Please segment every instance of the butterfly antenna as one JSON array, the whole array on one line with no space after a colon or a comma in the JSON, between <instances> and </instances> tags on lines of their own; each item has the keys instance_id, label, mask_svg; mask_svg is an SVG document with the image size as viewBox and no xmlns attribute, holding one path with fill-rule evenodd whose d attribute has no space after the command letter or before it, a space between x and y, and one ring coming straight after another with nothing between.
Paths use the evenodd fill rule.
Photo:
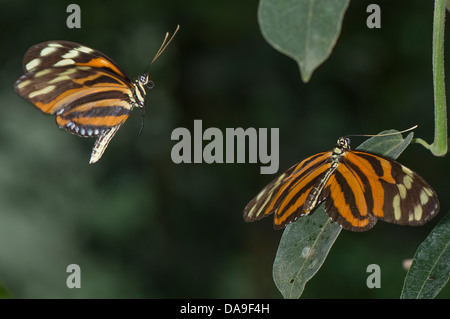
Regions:
<instances>
[{"instance_id":1,"label":"butterfly antenna","mask_svg":"<svg viewBox=\"0 0 450 319\"><path fill-rule=\"evenodd\" d=\"M176 29L173 34L169 40L169 32L167 32L163 41L160 47L155 55L153 59L148 66L146 72L144 73L148 73L147 71L151 64L156 61L161 54L162 54L173 39L177 33L180 27L181 26L177 25Z\"/></svg>"},{"instance_id":2,"label":"butterfly antenna","mask_svg":"<svg viewBox=\"0 0 450 319\"><path fill-rule=\"evenodd\" d=\"M168 33L167 31L164 39L160 47L155 55L153 59L148 66L145 72L147 74L148 74L148 70L151 64L157 60L158 58L165 50L179 30L180 27L181 26L177 25L176 29L170 38L169 37L169 31ZM142 120L141 128L139 134L140 136L142 132L144 127L145 107L145 106L141 108ZM153 85L153 82L149 80L149 84L148 88L152 89Z\"/></svg>"},{"instance_id":3,"label":"butterfly antenna","mask_svg":"<svg viewBox=\"0 0 450 319\"><path fill-rule=\"evenodd\" d=\"M358 136L369 137L373 137L377 136L379 137L384 136L388 136L392 135L401 134L406 132L411 131L417 128L418 126L419 125L414 125L414 126L405 130L399 132L391 133L381 134L377 135L361 134L355 134L347 135L347 137L352 136Z\"/></svg>"}]
</instances>

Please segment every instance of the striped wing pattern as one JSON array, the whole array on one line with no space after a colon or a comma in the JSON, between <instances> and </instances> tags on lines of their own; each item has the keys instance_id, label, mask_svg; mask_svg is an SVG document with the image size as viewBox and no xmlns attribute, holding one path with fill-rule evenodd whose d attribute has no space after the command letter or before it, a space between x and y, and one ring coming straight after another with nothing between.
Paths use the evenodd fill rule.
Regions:
<instances>
[{"instance_id":1,"label":"striped wing pattern","mask_svg":"<svg viewBox=\"0 0 450 319\"><path fill-rule=\"evenodd\" d=\"M99 143L99 140L111 140L117 130L127 119L133 107L137 106L143 108L146 95L145 86L148 82L148 75L146 74L131 82L124 72L112 60L102 53L77 43L66 41L48 41L33 46L25 53L23 64L25 74L18 79L14 86L16 92L45 113L55 115L57 125L73 134L84 137L97 137L96 147L104 147L104 150L94 149L91 158L91 163L96 162L101 156L108 143Z\"/></svg>"},{"instance_id":2,"label":"striped wing pattern","mask_svg":"<svg viewBox=\"0 0 450 319\"><path fill-rule=\"evenodd\" d=\"M274 229L281 229L298 218L309 213L322 202L325 201L325 210L331 219L345 229L353 231L365 231L371 229L379 219L392 223L415 226L424 224L434 217L439 211L439 202L436 194L423 178L398 162L370 153L358 151L351 151L348 139L340 138L337 145L332 151L317 154L306 159L289 169L265 187L244 209L244 219L249 222L260 219L274 212Z\"/></svg>"}]
</instances>

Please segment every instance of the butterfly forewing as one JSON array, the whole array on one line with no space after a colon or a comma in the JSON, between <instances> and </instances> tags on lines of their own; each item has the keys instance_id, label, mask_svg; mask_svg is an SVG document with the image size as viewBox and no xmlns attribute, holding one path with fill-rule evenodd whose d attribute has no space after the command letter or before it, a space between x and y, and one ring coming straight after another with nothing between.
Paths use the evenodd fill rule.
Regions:
<instances>
[{"instance_id":1,"label":"butterfly forewing","mask_svg":"<svg viewBox=\"0 0 450 319\"><path fill-rule=\"evenodd\" d=\"M15 86L16 92L32 103L42 111L51 114L55 114L63 110L67 111L73 108L79 107L90 108L92 104L102 100L111 99L115 100L119 94L120 99L128 102L131 98L128 91L132 92L132 88L129 83L116 75L104 70L100 70L89 67L82 67L73 66L69 67L59 67L49 68L41 71L28 73L21 77Z\"/></svg>"},{"instance_id":2,"label":"butterfly forewing","mask_svg":"<svg viewBox=\"0 0 450 319\"><path fill-rule=\"evenodd\" d=\"M124 71L111 59L104 54L98 51L83 45L74 42L57 40L59 41L49 41L40 43L30 47L24 56L23 63L24 72L34 72L54 67L58 67L74 65L81 66L86 66L99 69L104 69L119 76L120 78L128 79Z\"/></svg>"},{"instance_id":3,"label":"butterfly forewing","mask_svg":"<svg viewBox=\"0 0 450 319\"><path fill-rule=\"evenodd\" d=\"M15 91L45 113L55 115L58 126L74 134L85 137L97 137L103 140L110 140L128 117L134 106L143 107L145 102L145 90L144 86L148 81L148 75L144 76L143 81L131 81L115 62L102 53L77 43L66 41L48 41L33 46L26 52L23 62L25 73L14 85ZM97 141L96 145L103 145L101 153L94 148L91 160L93 164L93 158L99 159L108 143L101 143Z\"/></svg>"},{"instance_id":4,"label":"butterfly forewing","mask_svg":"<svg viewBox=\"0 0 450 319\"><path fill-rule=\"evenodd\" d=\"M321 153L310 157L299 163L293 166L270 183L248 204L244 210L244 219L247 221L252 221L260 219L274 212L275 216L274 227L278 229L285 227L288 223L309 212L303 210L303 205L313 189L318 178L318 174L323 176L329 166L329 153ZM310 210L314 209L315 205L309 209ZM317 201L316 205L321 202Z\"/></svg>"},{"instance_id":5,"label":"butterfly forewing","mask_svg":"<svg viewBox=\"0 0 450 319\"><path fill-rule=\"evenodd\" d=\"M396 161L370 153L350 150L348 139L340 138L336 147L330 152L320 153L311 157L292 167L264 188L246 207L244 211L244 220L253 221L274 213L274 229L282 228L299 217L310 213L321 201L326 201L325 210L332 220L345 229L355 231L365 231L371 229L378 219L393 223L404 225L422 225L434 217L439 212L439 202L436 194L426 181L417 174Z\"/></svg>"},{"instance_id":6,"label":"butterfly forewing","mask_svg":"<svg viewBox=\"0 0 450 319\"><path fill-rule=\"evenodd\" d=\"M421 225L432 219L439 211L439 203L438 198L435 192L427 182L419 175L403 165L395 161L389 161L379 157L380 162L384 161L391 165L391 175L393 182L389 182L385 178L381 178L381 182L385 190L384 195L384 205L380 214L374 213L378 218L389 222L404 225Z\"/></svg>"}]
</instances>

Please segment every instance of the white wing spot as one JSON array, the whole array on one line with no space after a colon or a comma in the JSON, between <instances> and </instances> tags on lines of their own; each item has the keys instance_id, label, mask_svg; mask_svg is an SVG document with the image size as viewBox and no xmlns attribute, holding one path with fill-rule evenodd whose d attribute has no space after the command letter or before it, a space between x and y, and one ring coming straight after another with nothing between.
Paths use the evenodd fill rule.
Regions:
<instances>
[{"instance_id":1,"label":"white wing spot","mask_svg":"<svg viewBox=\"0 0 450 319\"><path fill-rule=\"evenodd\" d=\"M67 59L69 59L77 57L79 55L79 51L75 50L70 50L70 51L63 55L62 54L62 58Z\"/></svg>"},{"instance_id":2,"label":"white wing spot","mask_svg":"<svg viewBox=\"0 0 450 319\"><path fill-rule=\"evenodd\" d=\"M45 69L43 70L42 70L34 74L36 75L33 76L37 77L40 77L50 73L53 71L50 69Z\"/></svg>"},{"instance_id":3,"label":"white wing spot","mask_svg":"<svg viewBox=\"0 0 450 319\"><path fill-rule=\"evenodd\" d=\"M30 71L38 66L41 62L42 61L38 58L37 58L35 59L34 59L29 62L25 65L25 69L28 71Z\"/></svg>"},{"instance_id":4,"label":"white wing spot","mask_svg":"<svg viewBox=\"0 0 450 319\"><path fill-rule=\"evenodd\" d=\"M267 204L271 198L272 196L273 188L268 194L264 202L260 207L260 208L256 214L256 216L259 216L262 212L263 214L263 209Z\"/></svg>"},{"instance_id":5,"label":"white wing spot","mask_svg":"<svg viewBox=\"0 0 450 319\"><path fill-rule=\"evenodd\" d=\"M413 180L409 175L405 175L403 179L403 183L404 185L407 189L411 189Z\"/></svg>"},{"instance_id":6,"label":"white wing spot","mask_svg":"<svg viewBox=\"0 0 450 319\"><path fill-rule=\"evenodd\" d=\"M27 96L30 98L34 98L34 97L39 95L46 94L52 91L55 87L54 85L50 85L40 90L32 92Z\"/></svg>"},{"instance_id":7,"label":"white wing spot","mask_svg":"<svg viewBox=\"0 0 450 319\"><path fill-rule=\"evenodd\" d=\"M74 122L70 121L66 124L66 127L72 130L74 130L76 126L76 124Z\"/></svg>"},{"instance_id":8,"label":"white wing spot","mask_svg":"<svg viewBox=\"0 0 450 319\"><path fill-rule=\"evenodd\" d=\"M70 59L63 59L54 64L55 67L61 66L65 66L75 64L74 60Z\"/></svg>"},{"instance_id":9,"label":"white wing spot","mask_svg":"<svg viewBox=\"0 0 450 319\"><path fill-rule=\"evenodd\" d=\"M426 189L422 189L422 190L419 197L420 198L420 202L423 206L424 205L429 201L430 198L428 193L427 195Z\"/></svg>"},{"instance_id":10,"label":"white wing spot","mask_svg":"<svg viewBox=\"0 0 450 319\"><path fill-rule=\"evenodd\" d=\"M50 47L54 47L58 48L63 47L61 44L57 43L49 43L48 46Z\"/></svg>"},{"instance_id":11,"label":"white wing spot","mask_svg":"<svg viewBox=\"0 0 450 319\"><path fill-rule=\"evenodd\" d=\"M69 75L74 73L78 70L75 68L70 68L65 71L66 72L60 73L60 76Z\"/></svg>"},{"instance_id":12,"label":"white wing spot","mask_svg":"<svg viewBox=\"0 0 450 319\"><path fill-rule=\"evenodd\" d=\"M399 190L399 192L401 199L405 199L406 198L407 190L405 186L406 185L400 184L397 185L397 186Z\"/></svg>"},{"instance_id":13,"label":"white wing spot","mask_svg":"<svg viewBox=\"0 0 450 319\"><path fill-rule=\"evenodd\" d=\"M45 48L41 50L40 55L41 56L46 56L51 54L56 51L57 51L57 48L53 46L54 47L50 46L49 46L45 47Z\"/></svg>"},{"instance_id":14,"label":"white wing spot","mask_svg":"<svg viewBox=\"0 0 450 319\"><path fill-rule=\"evenodd\" d=\"M24 88L26 86L31 83L31 80L27 80L22 82L21 82L17 84L17 88L20 89Z\"/></svg>"},{"instance_id":15,"label":"white wing spot","mask_svg":"<svg viewBox=\"0 0 450 319\"><path fill-rule=\"evenodd\" d=\"M400 201L401 203L400 197L399 195L395 195L393 199L393 203L394 215L395 220L400 220L401 216L401 212Z\"/></svg>"},{"instance_id":16,"label":"white wing spot","mask_svg":"<svg viewBox=\"0 0 450 319\"><path fill-rule=\"evenodd\" d=\"M94 50L90 48L83 46L77 48L75 49L81 52L88 53L92 53Z\"/></svg>"},{"instance_id":17,"label":"white wing spot","mask_svg":"<svg viewBox=\"0 0 450 319\"><path fill-rule=\"evenodd\" d=\"M416 221L420 221L422 217L423 210L421 205L417 205L414 209L414 218Z\"/></svg>"},{"instance_id":18,"label":"white wing spot","mask_svg":"<svg viewBox=\"0 0 450 319\"><path fill-rule=\"evenodd\" d=\"M58 82L66 80L71 80L71 77L67 75L63 75L65 76L59 76L55 78L54 78L48 82L48 83L52 84Z\"/></svg>"},{"instance_id":19,"label":"white wing spot","mask_svg":"<svg viewBox=\"0 0 450 319\"><path fill-rule=\"evenodd\" d=\"M410 176L413 176L413 172L408 168L402 165L402 169L404 173Z\"/></svg>"},{"instance_id":20,"label":"white wing spot","mask_svg":"<svg viewBox=\"0 0 450 319\"><path fill-rule=\"evenodd\" d=\"M430 197L434 196L433 195L433 194L432 190L428 188L424 188L425 193Z\"/></svg>"}]
</instances>

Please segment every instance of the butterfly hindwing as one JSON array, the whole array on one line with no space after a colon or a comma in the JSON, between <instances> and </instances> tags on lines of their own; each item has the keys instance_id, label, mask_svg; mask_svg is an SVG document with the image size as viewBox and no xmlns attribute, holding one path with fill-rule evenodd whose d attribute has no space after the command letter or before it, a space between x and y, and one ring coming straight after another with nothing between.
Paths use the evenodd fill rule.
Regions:
<instances>
[{"instance_id":1,"label":"butterfly hindwing","mask_svg":"<svg viewBox=\"0 0 450 319\"><path fill-rule=\"evenodd\" d=\"M374 226L377 219L371 213L373 202L363 186L367 184L367 177L362 174L358 176L358 172L341 162L338 166L334 174L331 176L322 192L322 198L326 201L325 206L325 210L332 220L344 228L355 231L364 231L368 230Z\"/></svg>"}]
</instances>

